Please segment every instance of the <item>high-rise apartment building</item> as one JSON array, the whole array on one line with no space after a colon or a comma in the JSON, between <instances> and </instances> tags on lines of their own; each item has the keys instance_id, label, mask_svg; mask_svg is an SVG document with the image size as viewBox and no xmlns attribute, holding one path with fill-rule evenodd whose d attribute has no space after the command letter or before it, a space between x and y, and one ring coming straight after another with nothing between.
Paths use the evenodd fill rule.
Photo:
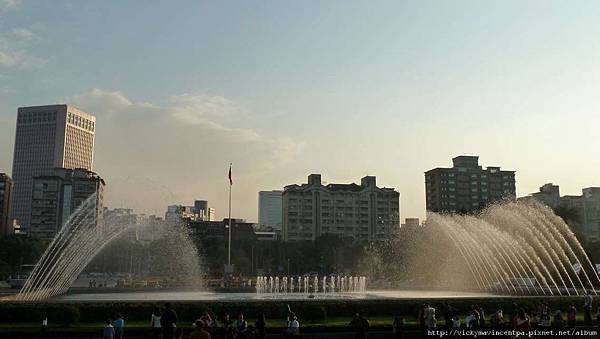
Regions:
<instances>
[{"instance_id":1,"label":"high-rise apartment building","mask_svg":"<svg viewBox=\"0 0 600 339\"><path fill-rule=\"evenodd\" d=\"M392 188L380 188L376 186L376 176L367 176L361 179L360 185L354 183L348 184L334 184L322 185L320 174L311 174L308 178L308 183L300 185L289 185L285 187L282 196L283 222L283 241L307 240L312 241L324 234L334 234L344 237L350 237L355 240L364 241L382 240L399 230L399 193Z\"/></svg>"},{"instance_id":2,"label":"high-rise apartment building","mask_svg":"<svg viewBox=\"0 0 600 339\"><path fill-rule=\"evenodd\" d=\"M12 193L13 183L10 177L4 173L0 173L0 235L8 235L14 233L12 220L10 217L10 212Z\"/></svg>"},{"instance_id":3,"label":"high-rise apartment building","mask_svg":"<svg viewBox=\"0 0 600 339\"><path fill-rule=\"evenodd\" d=\"M30 224L33 178L44 174L54 168L79 168L91 170L93 166L95 123L95 117L72 106L66 105L50 105L44 106L22 107L18 108L12 175L14 183L14 191L12 211L12 217L19 220L23 230L27 231Z\"/></svg>"},{"instance_id":4,"label":"high-rise apartment building","mask_svg":"<svg viewBox=\"0 0 600 339\"><path fill-rule=\"evenodd\" d=\"M478 163L478 156L459 156L453 159L453 168L436 168L425 172L426 196L426 207L428 211L436 212L465 213L477 212L489 204L504 199L516 199L515 178L515 172L503 170L498 167L488 167L484 169Z\"/></svg>"},{"instance_id":5,"label":"high-rise apartment building","mask_svg":"<svg viewBox=\"0 0 600 339\"><path fill-rule=\"evenodd\" d=\"M29 234L33 237L51 239L56 235L72 213L91 196L95 194L94 210L96 220L101 218L103 207L104 180L95 173L84 169L76 169L56 168L44 175L34 177L33 182L31 212Z\"/></svg>"},{"instance_id":6,"label":"high-rise apartment building","mask_svg":"<svg viewBox=\"0 0 600 339\"><path fill-rule=\"evenodd\" d=\"M258 222L261 228L272 228L280 231L282 228L282 195L283 191L279 190L275 190L271 191L259 191L258 208Z\"/></svg>"}]
</instances>

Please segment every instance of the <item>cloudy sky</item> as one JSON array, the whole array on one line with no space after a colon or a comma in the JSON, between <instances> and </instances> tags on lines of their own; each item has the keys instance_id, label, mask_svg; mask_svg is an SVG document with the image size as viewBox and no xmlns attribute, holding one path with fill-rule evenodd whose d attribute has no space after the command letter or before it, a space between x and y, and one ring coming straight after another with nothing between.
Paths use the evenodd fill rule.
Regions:
<instances>
[{"instance_id":1,"label":"cloudy sky","mask_svg":"<svg viewBox=\"0 0 600 339\"><path fill-rule=\"evenodd\" d=\"M401 194L401 217L424 217L424 171L434 167L450 165L453 155L478 154L483 165L497 165L516 171L518 195L530 193L546 182L559 183L563 194L578 194L583 186L600 186L600 5L597 1L205 1L35 1L0 0L0 172L11 172L17 106L57 103L71 103L97 116L95 170L107 180L108 205L162 214L168 204L192 202L196 198L208 199L220 218L226 216L228 163L234 162L234 216L257 220L257 190L281 189L286 184L305 182L308 173L321 173L326 182L355 182L365 175L376 175L379 185L397 188Z\"/></svg>"}]
</instances>

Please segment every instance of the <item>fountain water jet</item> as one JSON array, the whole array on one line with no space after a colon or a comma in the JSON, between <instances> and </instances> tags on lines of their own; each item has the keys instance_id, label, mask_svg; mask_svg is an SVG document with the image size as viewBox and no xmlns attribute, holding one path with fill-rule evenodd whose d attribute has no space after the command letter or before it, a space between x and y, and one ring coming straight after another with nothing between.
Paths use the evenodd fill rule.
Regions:
<instances>
[{"instance_id":1,"label":"fountain water jet","mask_svg":"<svg viewBox=\"0 0 600 339\"><path fill-rule=\"evenodd\" d=\"M555 294L579 295L585 293L599 294L597 289L600 285L600 277L573 233L560 217L556 216L549 207L532 199L514 202L504 202L492 205L477 216L454 215L430 213L425 228L428 233L440 233L446 235L466 262L470 272L478 288L508 294L538 295ZM582 269L576 270L576 266Z\"/></svg>"}]
</instances>

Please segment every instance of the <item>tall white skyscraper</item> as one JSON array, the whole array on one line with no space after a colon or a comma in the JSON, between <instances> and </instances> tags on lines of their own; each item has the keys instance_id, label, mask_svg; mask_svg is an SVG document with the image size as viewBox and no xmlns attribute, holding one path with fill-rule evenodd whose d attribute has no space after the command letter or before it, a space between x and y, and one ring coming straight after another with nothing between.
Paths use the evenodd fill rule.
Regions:
<instances>
[{"instance_id":1,"label":"tall white skyscraper","mask_svg":"<svg viewBox=\"0 0 600 339\"><path fill-rule=\"evenodd\" d=\"M54 168L66 168L71 169L80 168L92 171L93 163L95 128L95 117L72 106L64 105L55 105L24 107L18 108L12 175L14 183L14 191L12 209L12 217L19 220L23 228L26 232L30 224L33 177L45 174Z\"/></svg>"},{"instance_id":2,"label":"tall white skyscraper","mask_svg":"<svg viewBox=\"0 0 600 339\"><path fill-rule=\"evenodd\" d=\"M282 191L275 190L273 191L259 191L259 204L258 208L259 222L260 227L271 227L276 230L282 230Z\"/></svg>"}]
</instances>

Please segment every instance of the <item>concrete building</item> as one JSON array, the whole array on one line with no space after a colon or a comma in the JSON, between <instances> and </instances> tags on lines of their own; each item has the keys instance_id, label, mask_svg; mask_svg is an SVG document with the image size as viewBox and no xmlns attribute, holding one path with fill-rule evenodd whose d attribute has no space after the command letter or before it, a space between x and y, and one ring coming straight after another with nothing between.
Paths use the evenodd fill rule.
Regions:
<instances>
[{"instance_id":1,"label":"concrete building","mask_svg":"<svg viewBox=\"0 0 600 339\"><path fill-rule=\"evenodd\" d=\"M195 214L193 206L178 205L169 205L165 214L165 221L169 222L185 220L195 220Z\"/></svg>"},{"instance_id":2,"label":"concrete building","mask_svg":"<svg viewBox=\"0 0 600 339\"><path fill-rule=\"evenodd\" d=\"M44 175L34 177L33 183L29 234L33 237L47 239L52 239L60 230L62 226L76 209L91 196L95 193L95 214L97 219L102 218L103 204L104 180L95 173L84 169L75 169L57 168Z\"/></svg>"},{"instance_id":3,"label":"concrete building","mask_svg":"<svg viewBox=\"0 0 600 339\"><path fill-rule=\"evenodd\" d=\"M280 232L282 228L282 195L283 191L279 190L275 190L271 191L259 191L258 208L258 222L261 228L265 229L269 228Z\"/></svg>"},{"instance_id":4,"label":"concrete building","mask_svg":"<svg viewBox=\"0 0 600 339\"><path fill-rule=\"evenodd\" d=\"M283 222L283 230L282 235L284 241L313 240L325 234L334 234L345 237L350 237L360 241L370 241L384 239L399 229L399 193L392 188L380 188L376 186L376 178L372 176L367 176L361 179L361 184L334 184L322 185L320 174L311 174L308 178L308 183L299 185L289 185L285 187L282 196Z\"/></svg>"},{"instance_id":5,"label":"concrete building","mask_svg":"<svg viewBox=\"0 0 600 339\"><path fill-rule=\"evenodd\" d=\"M19 220L23 230L27 231L30 225L33 181L34 177L42 175L54 168L66 168L71 169L80 168L92 171L93 165L95 127L95 117L72 106L64 105L49 105L45 106L22 107L18 109L12 173L14 184L14 192L12 210L12 217Z\"/></svg>"},{"instance_id":6,"label":"concrete building","mask_svg":"<svg viewBox=\"0 0 600 339\"><path fill-rule=\"evenodd\" d=\"M453 159L453 168L436 168L425 172L426 198L426 205L427 211L437 212L464 213L477 212L489 204L504 199L516 199L515 172L503 170L498 167L488 167L484 169L478 163L478 156L459 156Z\"/></svg>"},{"instance_id":7,"label":"concrete building","mask_svg":"<svg viewBox=\"0 0 600 339\"><path fill-rule=\"evenodd\" d=\"M569 215L574 214L567 221L572 230L587 242L591 242L600 241L600 187L594 187L582 188L582 195L566 195L561 197L559 193L559 185L545 184L540 188L540 192L535 192L524 198L534 198L544 203L554 209L572 211Z\"/></svg>"},{"instance_id":8,"label":"concrete building","mask_svg":"<svg viewBox=\"0 0 600 339\"><path fill-rule=\"evenodd\" d=\"M540 201L553 208L555 208L560 205L561 202L559 186L551 183L547 183L540 187L538 192L530 194L530 196Z\"/></svg>"},{"instance_id":9,"label":"concrete building","mask_svg":"<svg viewBox=\"0 0 600 339\"><path fill-rule=\"evenodd\" d=\"M206 200L196 200L194 203L194 212L196 220L207 221L214 221L215 219L215 213L214 208L210 208L208 205L208 201Z\"/></svg>"},{"instance_id":10,"label":"concrete building","mask_svg":"<svg viewBox=\"0 0 600 339\"><path fill-rule=\"evenodd\" d=\"M228 238L228 231L229 219L226 218L221 221L212 221L188 220L187 223L191 230L194 237L219 241L226 242ZM257 224L250 223L243 219L236 219L232 218L232 240L237 242L242 241L251 241L255 240L254 230Z\"/></svg>"},{"instance_id":11,"label":"concrete building","mask_svg":"<svg viewBox=\"0 0 600 339\"><path fill-rule=\"evenodd\" d=\"M10 217L10 212L12 196L13 182L9 176L4 173L0 173L0 235L9 235L14 233L13 224L12 220Z\"/></svg>"}]
</instances>

